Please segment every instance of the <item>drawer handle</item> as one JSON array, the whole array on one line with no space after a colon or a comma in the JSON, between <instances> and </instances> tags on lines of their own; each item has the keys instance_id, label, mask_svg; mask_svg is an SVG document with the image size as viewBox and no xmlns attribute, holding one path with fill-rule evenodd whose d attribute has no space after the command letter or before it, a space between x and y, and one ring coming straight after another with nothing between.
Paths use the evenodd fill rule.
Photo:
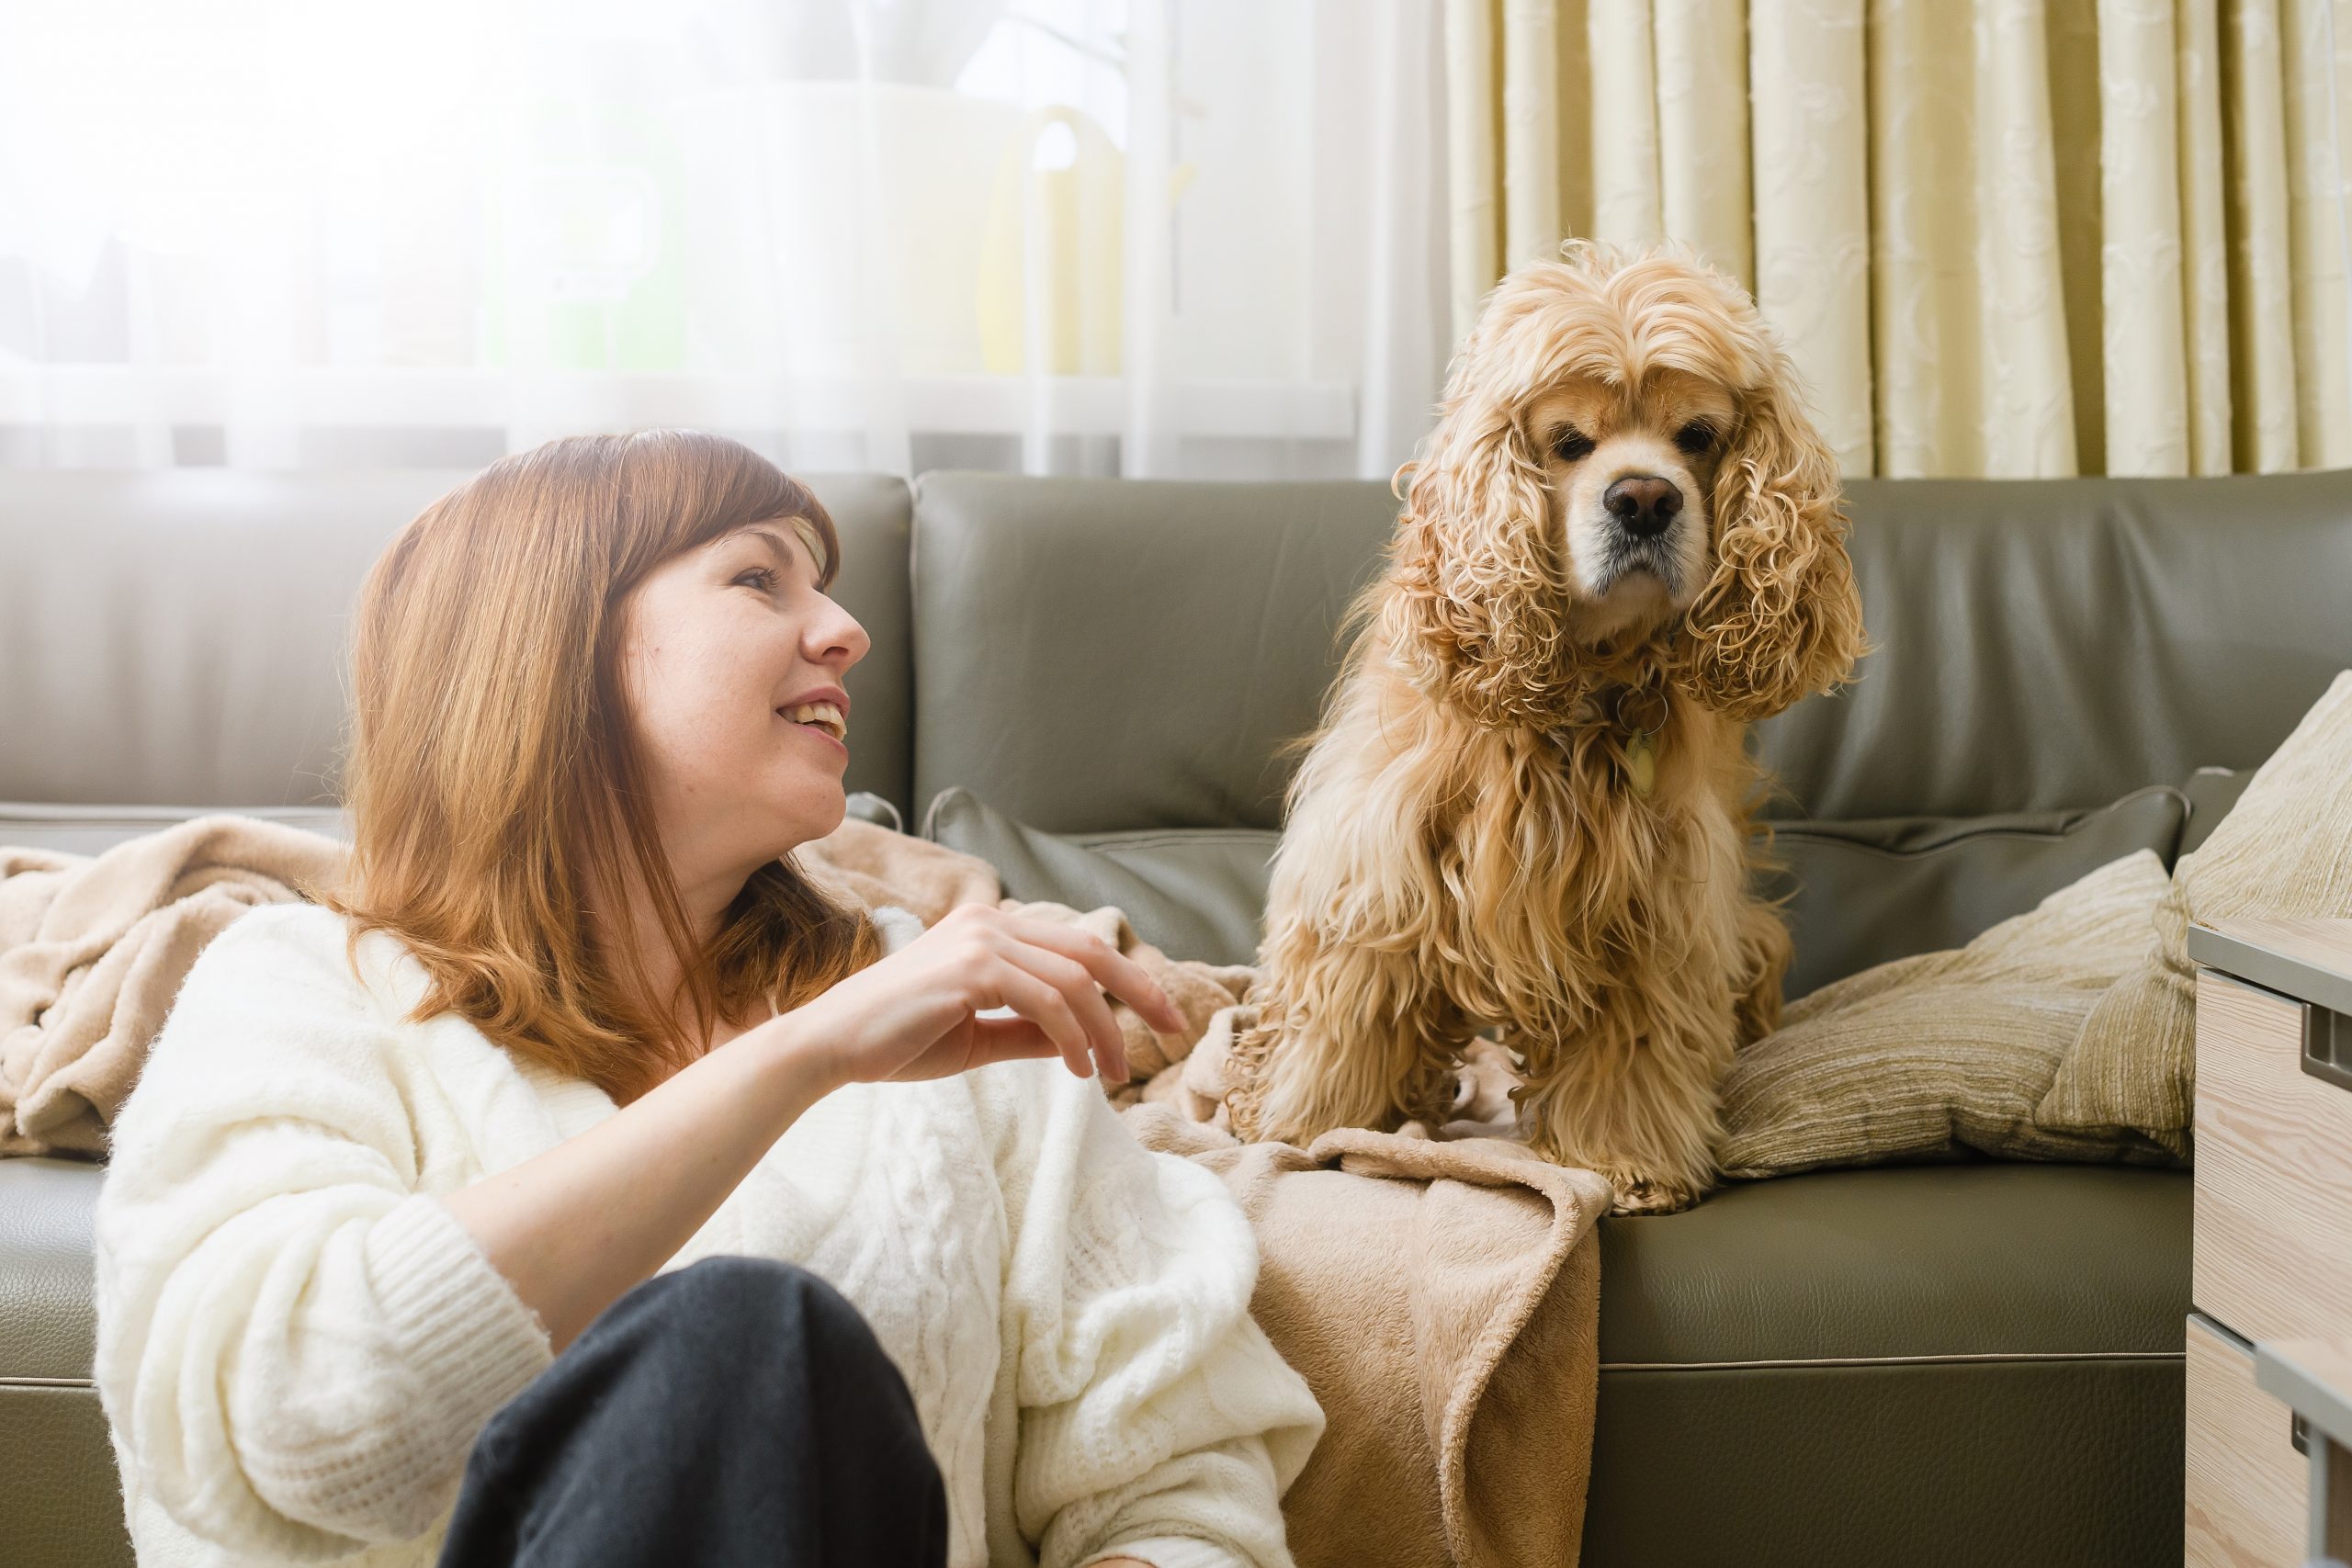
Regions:
<instances>
[{"instance_id":1,"label":"drawer handle","mask_svg":"<svg viewBox=\"0 0 2352 1568\"><path fill-rule=\"evenodd\" d=\"M2319 1005L2306 1005L2301 1056L2301 1071L2344 1089L2352 1089L2352 1016Z\"/></svg>"},{"instance_id":2,"label":"drawer handle","mask_svg":"<svg viewBox=\"0 0 2352 1568\"><path fill-rule=\"evenodd\" d=\"M2300 1413L2290 1413L2290 1443L2297 1453L2308 1456L2308 1424L2305 1416Z\"/></svg>"}]
</instances>

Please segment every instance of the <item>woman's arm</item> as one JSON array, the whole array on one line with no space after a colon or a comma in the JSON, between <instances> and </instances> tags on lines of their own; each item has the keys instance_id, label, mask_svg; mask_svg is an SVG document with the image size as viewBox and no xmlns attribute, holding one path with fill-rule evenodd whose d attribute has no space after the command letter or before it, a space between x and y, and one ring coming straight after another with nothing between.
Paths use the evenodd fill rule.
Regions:
<instances>
[{"instance_id":1,"label":"woman's arm","mask_svg":"<svg viewBox=\"0 0 2352 1568\"><path fill-rule=\"evenodd\" d=\"M443 1200L544 1325L559 1351L628 1287L647 1277L681 1248L787 1128L818 1100L846 1082L942 1076L1001 1059L1061 1054L1073 1074L1126 1075L1120 1036L1098 986L1110 988L1174 1032L1184 1024L1155 981L1101 940L1065 926L974 906L953 911L930 931L806 1005L727 1042L582 1134ZM979 1021L975 1012L1002 1006L1025 1016Z\"/></svg>"},{"instance_id":2,"label":"woman's arm","mask_svg":"<svg viewBox=\"0 0 2352 1568\"><path fill-rule=\"evenodd\" d=\"M729 1040L582 1134L440 1199L545 1328L552 1349L560 1352L628 1288L650 1276L695 1232L785 1131L839 1082L788 1015Z\"/></svg>"}]
</instances>

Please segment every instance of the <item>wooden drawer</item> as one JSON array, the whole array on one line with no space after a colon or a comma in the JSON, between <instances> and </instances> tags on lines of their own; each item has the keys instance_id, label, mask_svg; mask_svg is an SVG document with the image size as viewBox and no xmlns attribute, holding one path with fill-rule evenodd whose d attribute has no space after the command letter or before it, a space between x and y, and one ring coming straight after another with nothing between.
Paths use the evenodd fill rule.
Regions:
<instances>
[{"instance_id":1,"label":"wooden drawer","mask_svg":"<svg viewBox=\"0 0 2352 1568\"><path fill-rule=\"evenodd\" d=\"M2195 1307L2248 1341L2343 1336L2352 1332L2352 1090L2303 1070L2301 1059L2313 1005L2201 967L2197 976L2197 1058L2192 1292Z\"/></svg>"},{"instance_id":2,"label":"wooden drawer","mask_svg":"<svg viewBox=\"0 0 2352 1568\"><path fill-rule=\"evenodd\" d=\"M2305 1561L2309 1460L2291 1444L2290 1409L2254 1384L2252 1356L2192 1314L2188 1320L2186 1352L2187 1413L2184 1558L2188 1568L2297 1568Z\"/></svg>"}]
</instances>

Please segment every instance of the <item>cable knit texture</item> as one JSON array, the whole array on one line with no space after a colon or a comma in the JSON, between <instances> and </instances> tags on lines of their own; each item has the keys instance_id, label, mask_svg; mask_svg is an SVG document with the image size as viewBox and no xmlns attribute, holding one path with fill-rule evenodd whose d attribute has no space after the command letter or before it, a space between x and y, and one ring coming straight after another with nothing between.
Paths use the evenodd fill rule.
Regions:
<instances>
[{"instance_id":1,"label":"cable knit texture","mask_svg":"<svg viewBox=\"0 0 2352 1568\"><path fill-rule=\"evenodd\" d=\"M363 937L356 976L344 958L345 919L315 905L290 903L240 916L196 961L118 1121L97 1219L97 1377L141 1564L432 1563L476 1433L551 1359L542 1327L436 1197L552 1147L616 1110L594 1086L516 1061L455 1015L401 1022L426 976L389 934ZM1259 1259L1249 1222L1214 1173L1136 1145L1092 1082L1051 1061L1010 1063L929 1084L850 1087L829 1097L796 1123L664 1269L719 1253L780 1258L812 1269L855 1302L908 1381L948 1489L952 1563L1072 1568L1124 1553L1164 1568L1289 1565L1278 1502L1323 1429L1320 1409L1248 1313ZM921 932L912 915L887 908L876 918L892 950Z\"/></svg>"}]
</instances>

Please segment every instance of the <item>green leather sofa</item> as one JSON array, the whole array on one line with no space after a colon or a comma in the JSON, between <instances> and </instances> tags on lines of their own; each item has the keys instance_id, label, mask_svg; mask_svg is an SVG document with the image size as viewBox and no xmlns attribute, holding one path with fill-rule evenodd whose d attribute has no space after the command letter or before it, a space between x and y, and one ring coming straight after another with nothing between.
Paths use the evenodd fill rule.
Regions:
<instances>
[{"instance_id":1,"label":"green leather sofa","mask_svg":"<svg viewBox=\"0 0 2352 1568\"><path fill-rule=\"evenodd\" d=\"M1973 1161L1816 1173L1727 1188L1686 1214L1603 1221L1600 1411L1582 1554L1587 1564L2138 1564L2177 1560L2182 1521L2183 1321L2189 1305L2189 1179L2181 1171ZM1871 481L1851 486L1854 547L1875 650L1854 686L1761 726L1756 741L1787 787L1775 806L1813 979L1968 934L2065 881L2067 861L2149 843L2169 857L2203 830L2352 653L2352 472L2178 481ZM932 799L953 787L1058 852L1109 854L1133 878L1215 847L1227 903L1279 824L1278 742L1308 728L1334 666L1337 613L1373 567L1395 505L1384 485L1056 480L941 472L916 484L854 475L816 480L846 540L838 595L868 627L874 650L849 678L856 716L849 781L921 825ZM336 830L332 794L349 597L389 534L459 475L432 472L266 476L187 469L155 474L0 473L0 840L89 851L202 808L265 810ZM128 1560L104 1424L90 1383L89 1210L103 1171L74 1161L0 1159L0 1561L77 1568ZM1229 908L1196 927L1202 942L1247 942Z\"/></svg>"}]
</instances>

